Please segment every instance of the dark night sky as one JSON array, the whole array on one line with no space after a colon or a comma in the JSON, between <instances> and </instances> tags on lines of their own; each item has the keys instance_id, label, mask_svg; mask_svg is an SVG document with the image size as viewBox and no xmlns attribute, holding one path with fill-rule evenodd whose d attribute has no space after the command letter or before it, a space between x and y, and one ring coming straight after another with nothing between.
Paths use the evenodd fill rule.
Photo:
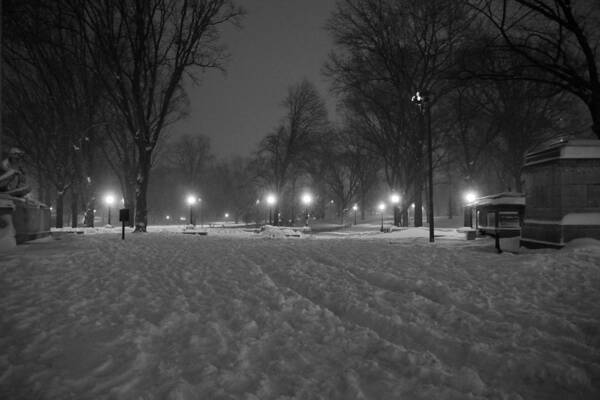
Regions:
<instances>
[{"instance_id":1,"label":"dark night sky","mask_svg":"<svg viewBox=\"0 0 600 400\"><path fill-rule=\"evenodd\" d=\"M320 71L332 47L332 40L324 28L325 22L334 8L335 0L244 0L239 3L246 9L247 13L243 20L241 29L227 27L222 36L223 43L227 45L230 56L226 74L216 71L210 71L206 73L200 86L189 85L187 89L190 100L189 117L172 126L173 133L203 134L209 136L213 153L218 156L249 155L263 136L271 131L285 113L281 103L287 92L287 88L306 77L316 84L322 96L326 98L330 112L334 111L334 102L328 92L328 85Z\"/></svg>"}]
</instances>

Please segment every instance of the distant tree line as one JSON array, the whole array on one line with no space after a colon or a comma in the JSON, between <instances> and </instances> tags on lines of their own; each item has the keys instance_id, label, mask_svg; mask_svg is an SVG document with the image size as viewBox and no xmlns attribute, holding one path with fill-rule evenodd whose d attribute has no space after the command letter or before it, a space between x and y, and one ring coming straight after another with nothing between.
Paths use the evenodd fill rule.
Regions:
<instances>
[{"instance_id":1,"label":"distant tree line","mask_svg":"<svg viewBox=\"0 0 600 400\"><path fill-rule=\"evenodd\" d=\"M175 207L184 210L186 193L196 193L202 201L196 208L208 220L221 219L227 211L235 221L258 222L266 220L265 193L276 193L275 223L299 223L305 210L299 195L308 189L316 196L310 212L317 219L333 211L341 224L355 202L363 219L379 200L395 191L403 198L394 215L396 224L423 224L424 193L427 188L427 117L412 100L417 91L427 97L433 143L434 182L439 213L455 214L461 205L460 192L471 187L482 194L506 190L522 191L520 173L526 151L556 138L600 138L600 82L598 77L600 42L600 2L592 0L339 0L325 27L335 46L323 69L337 100L338 116L332 123L322 96L307 79L291 84L281 106L281 121L265 134L251 155L224 160L213 157L208 138L200 134L164 137L165 127L185 115L187 100L181 84L184 76L197 77L195 70L223 67L223 48L218 45L218 27L227 22L236 22L243 12L230 1L179 1L155 0L144 2L61 0L54 2L30 1L5 1L3 16L3 113L5 141L26 148L42 199L59 205L68 194L74 218L82 210L92 210L108 168L122 186L126 206L136 209L136 229L143 231L148 221L160 224Z\"/></svg>"}]
</instances>

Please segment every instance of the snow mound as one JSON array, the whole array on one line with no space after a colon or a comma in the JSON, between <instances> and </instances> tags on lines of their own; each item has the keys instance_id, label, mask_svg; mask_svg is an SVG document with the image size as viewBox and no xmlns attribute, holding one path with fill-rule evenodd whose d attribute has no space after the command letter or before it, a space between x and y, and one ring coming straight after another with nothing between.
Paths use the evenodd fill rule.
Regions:
<instances>
[{"instance_id":1,"label":"snow mound","mask_svg":"<svg viewBox=\"0 0 600 400\"><path fill-rule=\"evenodd\" d=\"M568 242L562 249L589 249L600 250L600 240L595 239L591 238L577 238L579 239L574 239Z\"/></svg>"},{"instance_id":2,"label":"snow mound","mask_svg":"<svg viewBox=\"0 0 600 400\"><path fill-rule=\"evenodd\" d=\"M303 233L298 230L293 229L288 227L280 227L269 225L264 225L259 233L260 236L273 239L298 238L303 237Z\"/></svg>"}]
</instances>

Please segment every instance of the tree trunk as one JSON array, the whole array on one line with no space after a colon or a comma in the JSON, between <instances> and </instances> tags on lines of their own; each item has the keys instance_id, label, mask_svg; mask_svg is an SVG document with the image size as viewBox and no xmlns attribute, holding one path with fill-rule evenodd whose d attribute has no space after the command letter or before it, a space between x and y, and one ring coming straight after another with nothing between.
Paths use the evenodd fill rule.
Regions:
<instances>
[{"instance_id":1,"label":"tree trunk","mask_svg":"<svg viewBox=\"0 0 600 400\"><path fill-rule=\"evenodd\" d=\"M448 174L448 218L451 219L453 218L453 212L454 204L453 200L452 175L449 171ZM448 167L448 171L450 170Z\"/></svg>"},{"instance_id":2,"label":"tree trunk","mask_svg":"<svg viewBox=\"0 0 600 400\"><path fill-rule=\"evenodd\" d=\"M365 206L366 202L365 201L366 197L366 193L365 191L361 191L361 201L360 205L361 215L361 220L364 221L365 219L365 212L366 214Z\"/></svg>"},{"instance_id":3,"label":"tree trunk","mask_svg":"<svg viewBox=\"0 0 600 400\"><path fill-rule=\"evenodd\" d=\"M125 189L124 208L129 209L130 219L126 224L130 227L134 227L134 220L133 216L135 215L135 202L132 200L135 199L135 190L133 189L134 185L127 185Z\"/></svg>"},{"instance_id":4,"label":"tree trunk","mask_svg":"<svg viewBox=\"0 0 600 400\"><path fill-rule=\"evenodd\" d=\"M92 196L86 206L85 219L84 223L86 227L94 227L94 218L95 198L93 197Z\"/></svg>"},{"instance_id":5,"label":"tree trunk","mask_svg":"<svg viewBox=\"0 0 600 400\"><path fill-rule=\"evenodd\" d=\"M588 105L593 122L592 129L598 139L600 139L600 88L597 93L592 94L592 99Z\"/></svg>"},{"instance_id":6,"label":"tree trunk","mask_svg":"<svg viewBox=\"0 0 600 400\"><path fill-rule=\"evenodd\" d=\"M514 187L516 192L521 192L522 190L521 174L520 170L517 172L516 172L513 179L514 179Z\"/></svg>"},{"instance_id":7,"label":"tree trunk","mask_svg":"<svg viewBox=\"0 0 600 400\"><path fill-rule=\"evenodd\" d=\"M409 218L408 209L407 207L403 207L400 213L400 215L401 225L404 227L408 227L409 225Z\"/></svg>"},{"instance_id":8,"label":"tree trunk","mask_svg":"<svg viewBox=\"0 0 600 400\"><path fill-rule=\"evenodd\" d=\"M63 189L57 191L56 206L56 228L63 228L63 224L64 204L64 193Z\"/></svg>"},{"instance_id":9,"label":"tree trunk","mask_svg":"<svg viewBox=\"0 0 600 400\"><path fill-rule=\"evenodd\" d=\"M423 185L421 180L417 180L419 181L415 185L415 192L414 205L415 203L414 212L414 226L419 227L423 226L423 214L422 210L423 202L422 197Z\"/></svg>"},{"instance_id":10,"label":"tree trunk","mask_svg":"<svg viewBox=\"0 0 600 400\"><path fill-rule=\"evenodd\" d=\"M71 202L70 206L71 210L71 227L75 229L78 225L78 195L75 191L71 191Z\"/></svg>"},{"instance_id":11,"label":"tree trunk","mask_svg":"<svg viewBox=\"0 0 600 400\"><path fill-rule=\"evenodd\" d=\"M144 149L140 149L140 156L136 183L135 204L135 232L147 232L147 192L149 180L150 166L151 168L149 153Z\"/></svg>"}]
</instances>

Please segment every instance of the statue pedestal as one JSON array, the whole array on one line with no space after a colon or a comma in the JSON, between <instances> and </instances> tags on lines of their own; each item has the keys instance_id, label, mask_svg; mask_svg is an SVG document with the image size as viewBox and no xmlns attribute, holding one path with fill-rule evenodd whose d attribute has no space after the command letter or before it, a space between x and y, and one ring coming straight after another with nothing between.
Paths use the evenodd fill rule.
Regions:
<instances>
[{"instance_id":1,"label":"statue pedestal","mask_svg":"<svg viewBox=\"0 0 600 400\"><path fill-rule=\"evenodd\" d=\"M50 212L49 207L37 201L21 197L16 197L4 194L0 194L0 239L3 243L0 248L9 248L14 247L13 241L18 244L31 240L50 235Z\"/></svg>"},{"instance_id":2,"label":"statue pedestal","mask_svg":"<svg viewBox=\"0 0 600 400\"><path fill-rule=\"evenodd\" d=\"M11 200L0 197L0 251L8 250L12 248L16 247L16 233L13 222L13 215L15 207L14 203Z\"/></svg>"}]
</instances>

